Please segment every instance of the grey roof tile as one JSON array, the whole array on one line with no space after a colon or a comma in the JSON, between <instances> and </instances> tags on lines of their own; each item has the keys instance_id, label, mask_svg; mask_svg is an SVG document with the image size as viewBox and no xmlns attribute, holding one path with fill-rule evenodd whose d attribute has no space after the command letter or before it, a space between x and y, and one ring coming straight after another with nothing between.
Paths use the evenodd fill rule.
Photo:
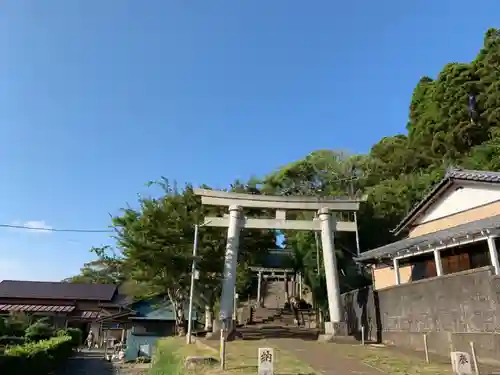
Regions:
<instances>
[{"instance_id":1,"label":"grey roof tile","mask_svg":"<svg viewBox=\"0 0 500 375\"><path fill-rule=\"evenodd\" d=\"M117 285L97 284L82 284L62 282L49 282L29 281L5 280L0 283L0 298L44 299L61 300L93 300L105 302L112 300L117 289Z\"/></svg>"},{"instance_id":2,"label":"grey roof tile","mask_svg":"<svg viewBox=\"0 0 500 375\"><path fill-rule=\"evenodd\" d=\"M454 227L431 233L422 236L404 239L378 248L361 253L356 260L361 261L366 261L374 259L389 258L393 257L398 252L409 249L413 249L417 250L417 246L423 248L430 246L437 246L443 241L448 241L453 238L458 239L471 235L479 234L482 231L491 230L500 228L500 215L460 225Z\"/></svg>"}]
</instances>

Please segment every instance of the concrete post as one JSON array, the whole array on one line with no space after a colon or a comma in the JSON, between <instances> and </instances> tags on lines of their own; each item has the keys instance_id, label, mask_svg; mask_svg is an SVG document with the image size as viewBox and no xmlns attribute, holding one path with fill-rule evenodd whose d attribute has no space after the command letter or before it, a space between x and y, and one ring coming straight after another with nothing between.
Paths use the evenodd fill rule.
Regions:
<instances>
[{"instance_id":1,"label":"concrete post","mask_svg":"<svg viewBox=\"0 0 500 375\"><path fill-rule=\"evenodd\" d=\"M393 265L395 277L395 281L396 285L400 285L400 279L399 264L398 259L394 258L393 259Z\"/></svg>"},{"instance_id":2,"label":"concrete post","mask_svg":"<svg viewBox=\"0 0 500 375\"><path fill-rule=\"evenodd\" d=\"M302 287L303 289L302 282L302 273L299 273L299 284L298 289L299 287L298 291L299 299L302 299Z\"/></svg>"},{"instance_id":3,"label":"concrete post","mask_svg":"<svg viewBox=\"0 0 500 375\"><path fill-rule=\"evenodd\" d=\"M494 237L488 237L487 241L488 245L491 262L494 268L495 272L496 275L500 275L500 267L499 262L498 253Z\"/></svg>"},{"instance_id":4,"label":"concrete post","mask_svg":"<svg viewBox=\"0 0 500 375\"><path fill-rule=\"evenodd\" d=\"M289 302L289 298L288 281L288 277L286 271L284 274L284 293L285 303Z\"/></svg>"},{"instance_id":5,"label":"concrete post","mask_svg":"<svg viewBox=\"0 0 500 375\"><path fill-rule=\"evenodd\" d=\"M209 305L205 305L205 330L209 332L212 330L213 322L213 320L212 311Z\"/></svg>"},{"instance_id":6,"label":"concrete post","mask_svg":"<svg viewBox=\"0 0 500 375\"><path fill-rule=\"evenodd\" d=\"M258 271L258 281L257 298L257 307L261 307L262 305L261 286L262 288L262 271Z\"/></svg>"},{"instance_id":7,"label":"concrete post","mask_svg":"<svg viewBox=\"0 0 500 375\"><path fill-rule=\"evenodd\" d=\"M440 252L440 251L436 249L432 252L434 252L434 257L435 261L436 269L437 276L442 276L443 274L443 270L441 257Z\"/></svg>"},{"instance_id":8,"label":"concrete post","mask_svg":"<svg viewBox=\"0 0 500 375\"><path fill-rule=\"evenodd\" d=\"M229 223L225 256L224 269L224 275L220 308L220 316L221 320L226 320L230 323L232 316L234 294L236 279L236 274L240 229L240 219L242 210L240 206L229 206Z\"/></svg>"},{"instance_id":9,"label":"concrete post","mask_svg":"<svg viewBox=\"0 0 500 375\"><path fill-rule=\"evenodd\" d=\"M233 303L233 313L232 317L233 323L233 327L236 327L237 323L237 318L238 314L237 310L238 302L238 295L236 292L236 287L234 288Z\"/></svg>"},{"instance_id":10,"label":"concrete post","mask_svg":"<svg viewBox=\"0 0 500 375\"><path fill-rule=\"evenodd\" d=\"M321 236L325 273L327 288L328 303L330 318L330 322L335 323L340 323L342 319L340 299L340 288L336 257L334 245L334 219L331 215L328 208L323 208L319 210L319 217L321 229Z\"/></svg>"}]
</instances>

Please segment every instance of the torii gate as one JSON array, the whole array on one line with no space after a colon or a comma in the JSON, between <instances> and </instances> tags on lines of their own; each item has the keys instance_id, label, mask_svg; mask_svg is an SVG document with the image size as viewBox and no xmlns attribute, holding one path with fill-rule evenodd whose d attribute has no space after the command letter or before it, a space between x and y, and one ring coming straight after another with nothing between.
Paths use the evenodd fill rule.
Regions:
<instances>
[{"instance_id":1,"label":"torii gate","mask_svg":"<svg viewBox=\"0 0 500 375\"><path fill-rule=\"evenodd\" d=\"M346 329L342 325L342 313L340 299L340 289L336 257L334 247L334 231L341 231L357 232L357 222L337 221L330 212L358 212L361 200L325 198L302 196L276 196L233 193L204 189L195 189L194 193L202 198L202 204L216 206L227 206L230 214L223 217L205 217L204 226L223 227L228 228L224 267L224 276L220 308L220 319L226 322L231 319L233 311L233 304L240 231L244 228L255 229L298 230L320 231L323 251L323 257L326 279L330 322L325 323L325 331L326 335L333 335ZM275 219L253 218L242 217L242 208L258 208L275 210ZM318 217L312 220L286 220L286 210L317 211Z\"/></svg>"}]
</instances>

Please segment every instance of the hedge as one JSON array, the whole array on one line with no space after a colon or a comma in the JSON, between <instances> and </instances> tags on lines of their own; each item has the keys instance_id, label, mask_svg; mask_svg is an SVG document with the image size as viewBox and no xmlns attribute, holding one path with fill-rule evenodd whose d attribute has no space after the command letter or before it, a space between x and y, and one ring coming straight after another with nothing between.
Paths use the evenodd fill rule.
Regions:
<instances>
[{"instance_id":1,"label":"hedge","mask_svg":"<svg viewBox=\"0 0 500 375\"><path fill-rule=\"evenodd\" d=\"M46 340L7 348L4 354L0 356L0 374L5 375L30 374L44 375L52 373L70 357L73 348L70 336L60 336Z\"/></svg>"},{"instance_id":2,"label":"hedge","mask_svg":"<svg viewBox=\"0 0 500 375\"><path fill-rule=\"evenodd\" d=\"M57 336L69 336L73 339L71 341L74 348L76 348L82 344L83 342L83 334L81 330L77 328L68 328L66 329L62 329L58 331L57 332Z\"/></svg>"},{"instance_id":3,"label":"hedge","mask_svg":"<svg viewBox=\"0 0 500 375\"><path fill-rule=\"evenodd\" d=\"M25 339L24 337L8 336L1 336L0 339L0 346L22 345L24 344L26 340Z\"/></svg>"}]
</instances>

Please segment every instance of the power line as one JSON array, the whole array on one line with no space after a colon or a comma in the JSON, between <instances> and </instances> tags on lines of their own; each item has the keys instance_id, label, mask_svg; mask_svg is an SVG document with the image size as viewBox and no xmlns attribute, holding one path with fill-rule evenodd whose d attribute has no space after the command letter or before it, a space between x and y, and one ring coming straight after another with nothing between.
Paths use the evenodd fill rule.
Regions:
<instances>
[{"instance_id":1,"label":"power line","mask_svg":"<svg viewBox=\"0 0 500 375\"><path fill-rule=\"evenodd\" d=\"M54 228L40 227L36 227L20 225L0 224L0 228L7 228L27 230L41 231L58 232L62 232L85 233L113 233L114 231L110 229L106 230L100 229L102 230L96 229L62 229Z\"/></svg>"}]
</instances>

